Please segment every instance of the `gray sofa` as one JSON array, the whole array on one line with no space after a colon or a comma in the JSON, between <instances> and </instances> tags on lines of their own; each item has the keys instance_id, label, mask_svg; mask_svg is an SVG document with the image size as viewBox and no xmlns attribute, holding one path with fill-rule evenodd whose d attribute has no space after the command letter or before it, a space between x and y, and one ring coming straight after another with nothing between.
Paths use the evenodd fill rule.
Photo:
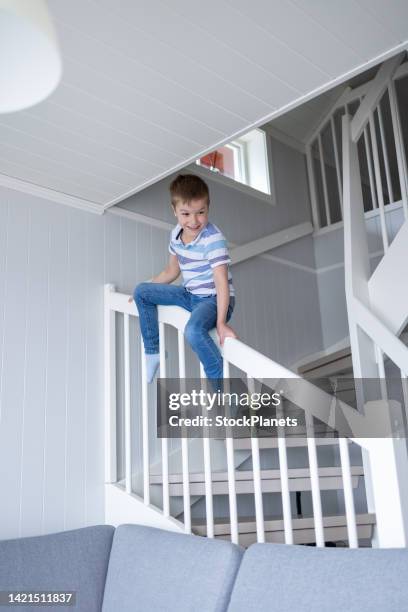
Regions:
<instances>
[{"instance_id":1,"label":"gray sofa","mask_svg":"<svg viewBox=\"0 0 408 612\"><path fill-rule=\"evenodd\" d=\"M67 609L84 612L210 612L344 612L395 612L407 609L408 589L405 573L408 568L408 549L381 550L317 549L313 547L257 544L245 551L227 542L174 533L136 525L123 525L115 529L110 526L97 526L56 534L0 542L0 591L76 591L76 605ZM15 605L3 609L24 610L63 610L62 606Z\"/></svg>"}]
</instances>

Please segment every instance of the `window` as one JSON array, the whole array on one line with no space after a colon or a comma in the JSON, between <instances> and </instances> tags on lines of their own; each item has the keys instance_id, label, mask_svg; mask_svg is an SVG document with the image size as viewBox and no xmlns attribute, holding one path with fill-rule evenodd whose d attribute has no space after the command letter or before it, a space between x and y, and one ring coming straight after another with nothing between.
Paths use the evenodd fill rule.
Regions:
<instances>
[{"instance_id":1,"label":"window","mask_svg":"<svg viewBox=\"0 0 408 612\"><path fill-rule=\"evenodd\" d=\"M207 168L212 172L252 188L267 195L271 195L266 136L265 132L259 129L255 129L208 154L195 161L197 165Z\"/></svg>"}]
</instances>

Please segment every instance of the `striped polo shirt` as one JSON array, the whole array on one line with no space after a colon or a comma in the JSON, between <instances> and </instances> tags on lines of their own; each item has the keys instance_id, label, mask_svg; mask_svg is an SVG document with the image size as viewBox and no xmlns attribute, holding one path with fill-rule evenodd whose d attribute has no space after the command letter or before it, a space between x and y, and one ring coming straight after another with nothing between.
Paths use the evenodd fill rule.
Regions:
<instances>
[{"instance_id":1,"label":"striped polo shirt","mask_svg":"<svg viewBox=\"0 0 408 612\"><path fill-rule=\"evenodd\" d=\"M203 296L216 295L216 289L213 276L213 269L218 266L224 264L230 264L231 261L229 256L227 242L225 238L218 228L213 223L208 223L201 231L193 241L185 245L182 241L180 237L182 231L179 224L172 230L169 248L170 253L177 256L179 265L183 278L183 284L186 289L193 294ZM230 296L234 295L234 291L231 274L228 265L228 273Z\"/></svg>"}]
</instances>

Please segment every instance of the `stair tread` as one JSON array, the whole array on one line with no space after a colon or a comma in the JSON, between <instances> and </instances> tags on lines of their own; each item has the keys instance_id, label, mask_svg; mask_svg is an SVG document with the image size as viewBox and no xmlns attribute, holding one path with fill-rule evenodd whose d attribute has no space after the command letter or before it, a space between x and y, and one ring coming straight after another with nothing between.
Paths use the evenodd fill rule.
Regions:
<instances>
[{"instance_id":1,"label":"stair tread","mask_svg":"<svg viewBox=\"0 0 408 612\"><path fill-rule=\"evenodd\" d=\"M238 523L238 528L240 533L249 533L256 532L256 518L252 516L250 517L240 517ZM323 527L330 527L347 526L347 519L345 515L323 516ZM214 518L214 527L216 535L225 535L231 532L229 519L225 517ZM280 531L284 529L284 523L283 519L268 517L264 517L264 523L265 531ZM300 518L292 518L292 528L295 530L314 528L314 521L313 517ZM356 514L356 521L357 525L375 525L375 514L369 513ZM202 519L193 519L192 524L193 528L201 532L206 530L206 522Z\"/></svg>"},{"instance_id":2,"label":"stair tread","mask_svg":"<svg viewBox=\"0 0 408 612\"><path fill-rule=\"evenodd\" d=\"M278 437L258 437L258 442L260 450L265 449L278 448ZM285 440L287 447L307 447L307 438L296 436L291 437L287 436ZM251 438L236 438L234 441L234 450L251 450ZM324 437L320 438L315 438L315 442L317 446L336 445L338 444L338 438L332 437Z\"/></svg>"},{"instance_id":3,"label":"stair tread","mask_svg":"<svg viewBox=\"0 0 408 612\"><path fill-rule=\"evenodd\" d=\"M341 467L319 467L319 478L330 477L340 477L342 473ZM310 478L310 468L288 468L288 475L290 479L299 478ZM260 471L261 476L261 480L280 480L280 468L266 469ZM253 481L253 470L234 470L235 481ZM212 472L212 482L228 482L228 471ZM189 473L189 483L200 483L205 482L204 472ZM175 474L169 474L169 484L177 484L183 482L183 473L177 473ZM363 476L364 472L362 466L351 466L351 476ZM162 474L151 475L151 484L162 484Z\"/></svg>"}]
</instances>

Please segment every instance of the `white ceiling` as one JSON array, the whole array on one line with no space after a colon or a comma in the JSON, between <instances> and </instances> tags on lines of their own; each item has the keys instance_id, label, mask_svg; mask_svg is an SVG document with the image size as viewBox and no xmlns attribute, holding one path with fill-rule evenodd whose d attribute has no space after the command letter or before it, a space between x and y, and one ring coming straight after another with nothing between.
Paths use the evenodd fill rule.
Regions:
<instances>
[{"instance_id":1,"label":"white ceiling","mask_svg":"<svg viewBox=\"0 0 408 612\"><path fill-rule=\"evenodd\" d=\"M100 211L185 165L206 151L255 125L259 125L356 74L405 46L408 38L408 2L397 0L343 0L339 2L320 0L211 0L204 2L185 0L49 0L62 50L64 70L62 83L47 100L28 110L0 116L0 183L34 189L38 186L71 196L70 203Z\"/></svg>"}]
</instances>

